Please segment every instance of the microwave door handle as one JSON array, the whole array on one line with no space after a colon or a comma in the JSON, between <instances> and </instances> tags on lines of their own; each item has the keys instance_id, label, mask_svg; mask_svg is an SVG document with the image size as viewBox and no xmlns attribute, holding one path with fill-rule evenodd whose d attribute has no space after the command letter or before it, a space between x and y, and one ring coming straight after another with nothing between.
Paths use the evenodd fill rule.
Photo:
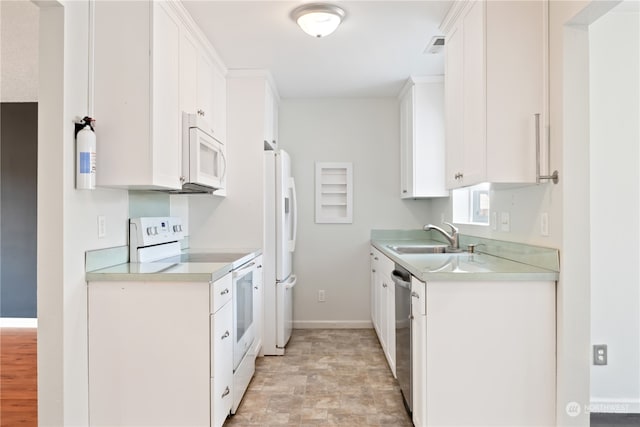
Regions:
<instances>
[{"instance_id":1,"label":"microwave door handle","mask_svg":"<svg viewBox=\"0 0 640 427\"><path fill-rule=\"evenodd\" d=\"M292 239L289 244L289 248L290 252L294 252L296 243L297 235L298 216L297 215L297 202L295 182L293 177L289 177L289 184L292 191L292 208L293 216L292 214L293 220L293 234Z\"/></svg>"},{"instance_id":2,"label":"microwave door handle","mask_svg":"<svg viewBox=\"0 0 640 427\"><path fill-rule=\"evenodd\" d=\"M222 173L220 177L220 180L223 181L226 174L227 165L226 158L224 154L224 148L221 143L220 148L220 152L223 162L223 169Z\"/></svg>"}]
</instances>

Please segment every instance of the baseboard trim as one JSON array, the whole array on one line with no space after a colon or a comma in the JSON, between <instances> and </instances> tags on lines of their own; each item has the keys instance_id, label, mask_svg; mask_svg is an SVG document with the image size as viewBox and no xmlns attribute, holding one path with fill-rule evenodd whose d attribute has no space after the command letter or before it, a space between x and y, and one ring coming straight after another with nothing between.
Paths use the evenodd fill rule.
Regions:
<instances>
[{"instance_id":1,"label":"baseboard trim","mask_svg":"<svg viewBox=\"0 0 640 427\"><path fill-rule=\"evenodd\" d=\"M640 413L640 399L611 399L597 398L598 397L590 399L589 412L594 413L619 413L623 414L628 413Z\"/></svg>"},{"instance_id":2,"label":"baseboard trim","mask_svg":"<svg viewBox=\"0 0 640 427\"><path fill-rule=\"evenodd\" d=\"M0 318L0 327L9 328L37 328L37 324L38 320L37 318Z\"/></svg>"},{"instance_id":3,"label":"baseboard trim","mask_svg":"<svg viewBox=\"0 0 640 427\"><path fill-rule=\"evenodd\" d=\"M297 321L293 320L293 328L296 329L372 329L373 325L370 320L356 321Z\"/></svg>"}]
</instances>

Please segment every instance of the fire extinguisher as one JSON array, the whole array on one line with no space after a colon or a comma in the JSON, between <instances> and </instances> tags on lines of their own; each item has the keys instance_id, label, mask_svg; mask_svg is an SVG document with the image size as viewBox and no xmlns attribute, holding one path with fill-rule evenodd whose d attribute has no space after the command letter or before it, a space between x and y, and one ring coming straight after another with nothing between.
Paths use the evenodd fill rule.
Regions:
<instances>
[{"instance_id":1,"label":"fire extinguisher","mask_svg":"<svg viewBox=\"0 0 640 427\"><path fill-rule=\"evenodd\" d=\"M76 123L76 189L95 189L96 181L96 137L93 125L94 119L87 116L82 119L80 123Z\"/></svg>"}]
</instances>

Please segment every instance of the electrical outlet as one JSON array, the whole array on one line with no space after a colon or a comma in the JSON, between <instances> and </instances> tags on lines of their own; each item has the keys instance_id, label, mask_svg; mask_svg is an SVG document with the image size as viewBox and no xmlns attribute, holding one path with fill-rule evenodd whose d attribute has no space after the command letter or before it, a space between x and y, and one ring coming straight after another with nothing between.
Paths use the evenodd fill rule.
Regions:
<instances>
[{"instance_id":1,"label":"electrical outlet","mask_svg":"<svg viewBox=\"0 0 640 427\"><path fill-rule=\"evenodd\" d=\"M491 226L492 230L497 230L497 212L493 211L495 212L492 212L491 222Z\"/></svg>"},{"instance_id":2,"label":"electrical outlet","mask_svg":"<svg viewBox=\"0 0 640 427\"><path fill-rule=\"evenodd\" d=\"M607 345L601 344L599 345L593 345L593 364L596 365L607 365L607 357L608 359L607 350Z\"/></svg>"},{"instance_id":3,"label":"electrical outlet","mask_svg":"<svg viewBox=\"0 0 640 427\"><path fill-rule=\"evenodd\" d=\"M99 216L98 217L98 238L102 238L106 237L106 217L102 215L101 215Z\"/></svg>"},{"instance_id":4,"label":"electrical outlet","mask_svg":"<svg viewBox=\"0 0 640 427\"><path fill-rule=\"evenodd\" d=\"M501 213L500 226L500 230L504 232L509 232L510 230L510 216L509 212L503 212Z\"/></svg>"},{"instance_id":5,"label":"electrical outlet","mask_svg":"<svg viewBox=\"0 0 640 427\"><path fill-rule=\"evenodd\" d=\"M318 293L318 302L325 302L326 300L325 294L325 290L319 290Z\"/></svg>"},{"instance_id":6,"label":"electrical outlet","mask_svg":"<svg viewBox=\"0 0 640 427\"><path fill-rule=\"evenodd\" d=\"M444 223L445 219L445 215L446 214L442 213L440 215L440 222L441 224Z\"/></svg>"},{"instance_id":7,"label":"electrical outlet","mask_svg":"<svg viewBox=\"0 0 640 427\"><path fill-rule=\"evenodd\" d=\"M543 236L548 236L549 234L549 222L548 213L546 212L542 212L540 218L540 234Z\"/></svg>"}]
</instances>

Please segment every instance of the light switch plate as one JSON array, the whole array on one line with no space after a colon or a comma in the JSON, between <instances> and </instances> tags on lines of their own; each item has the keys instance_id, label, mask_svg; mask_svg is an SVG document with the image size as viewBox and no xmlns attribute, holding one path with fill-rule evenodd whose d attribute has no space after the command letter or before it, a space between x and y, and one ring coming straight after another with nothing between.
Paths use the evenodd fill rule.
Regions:
<instances>
[{"instance_id":1,"label":"light switch plate","mask_svg":"<svg viewBox=\"0 0 640 427\"><path fill-rule=\"evenodd\" d=\"M500 230L504 232L509 232L510 230L510 216L509 212L502 212L501 215L500 226Z\"/></svg>"},{"instance_id":2,"label":"light switch plate","mask_svg":"<svg viewBox=\"0 0 640 427\"><path fill-rule=\"evenodd\" d=\"M492 212L491 221L491 226L492 230L497 230L498 226L497 222L497 212L493 211L495 212Z\"/></svg>"},{"instance_id":3,"label":"light switch plate","mask_svg":"<svg viewBox=\"0 0 640 427\"><path fill-rule=\"evenodd\" d=\"M548 236L549 234L549 220L548 213L546 212L542 212L540 218L540 234L543 236Z\"/></svg>"},{"instance_id":4,"label":"light switch plate","mask_svg":"<svg viewBox=\"0 0 640 427\"><path fill-rule=\"evenodd\" d=\"M99 216L98 217L98 238L102 238L106 237L106 220L105 216L101 215Z\"/></svg>"}]
</instances>

